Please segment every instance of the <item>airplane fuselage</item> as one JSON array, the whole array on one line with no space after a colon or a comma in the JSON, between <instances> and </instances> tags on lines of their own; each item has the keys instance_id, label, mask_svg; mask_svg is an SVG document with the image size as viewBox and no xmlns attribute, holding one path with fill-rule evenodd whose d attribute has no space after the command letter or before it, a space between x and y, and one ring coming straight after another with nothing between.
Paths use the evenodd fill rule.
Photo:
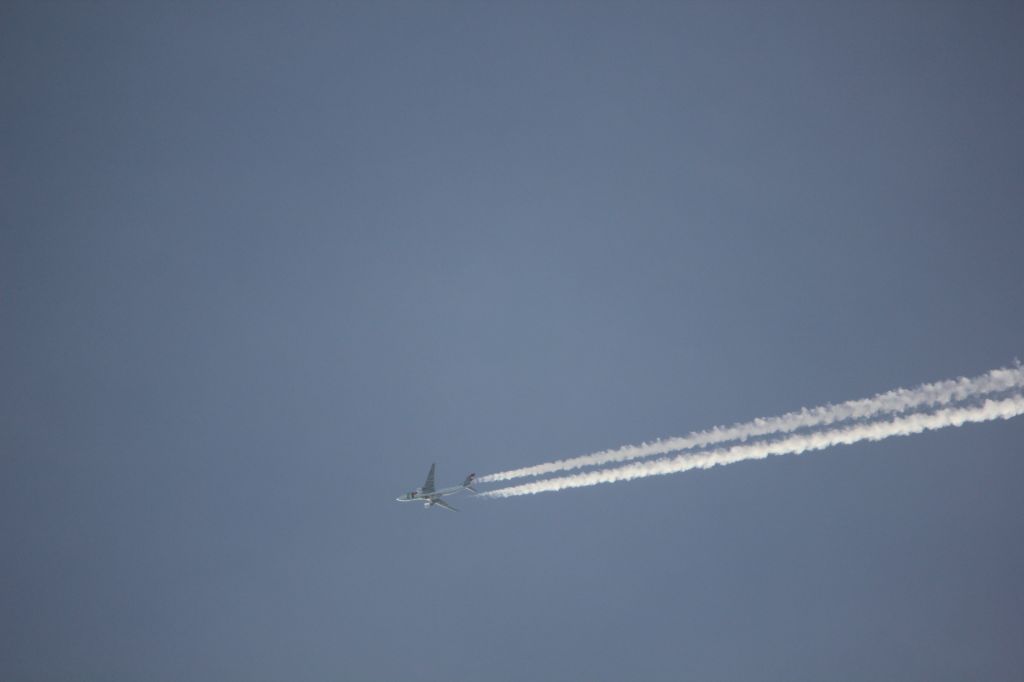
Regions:
<instances>
[{"instance_id":1,"label":"airplane fuselage","mask_svg":"<svg viewBox=\"0 0 1024 682\"><path fill-rule=\"evenodd\" d=\"M432 464L424 485L416 490L395 499L400 502L419 501L423 502L425 507L439 506L450 511L459 511L441 498L466 490L476 492L472 486L476 473L469 474L461 485L436 490L434 483L435 475L435 465Z\"/></svg>"},{"instance_id":2,"label":"airplane fuselage","mask_svg":"<svg viewBox=\"0 0 1024 682\"><path fill-rule=\"evenodd\" d=\"M421 491L410 492L395 499L400 502L415 501L428 501L433 498L438 498L454 494L466 489L461 486L453 486L429 493L425 493Z\"/></svg>"}]
</instances>

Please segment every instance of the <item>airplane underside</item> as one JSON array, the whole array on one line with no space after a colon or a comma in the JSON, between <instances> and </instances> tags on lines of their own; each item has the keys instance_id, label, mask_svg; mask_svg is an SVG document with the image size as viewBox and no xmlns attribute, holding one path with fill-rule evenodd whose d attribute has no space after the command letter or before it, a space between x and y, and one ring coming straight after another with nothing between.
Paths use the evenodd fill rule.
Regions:
<instances>
[{"instance_id":1,"label":"airplane underside","mask_svg":"<svg viewBox=\"0 0 1024 682\"><path fill-rule=\"evenodd\" d=\"M454 486L440 490L436 489L434 484L435 466L432 464L425 483L420 489L408 493L398 498L397 501L404 502L422 500L425 508L439 506L454 512L460 511L441 499L446 495L451 495L465 490L476 494L476 490L472 486L475 477L474 473L469 474L460 486Z\"/></svg>"}]
</instances>

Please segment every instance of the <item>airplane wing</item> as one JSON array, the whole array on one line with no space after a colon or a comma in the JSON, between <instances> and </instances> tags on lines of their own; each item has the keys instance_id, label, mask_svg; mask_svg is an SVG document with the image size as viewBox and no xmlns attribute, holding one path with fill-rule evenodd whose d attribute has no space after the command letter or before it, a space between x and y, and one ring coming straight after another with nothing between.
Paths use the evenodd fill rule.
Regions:
<instances>
[{"instance_id":1,"label":"airplane wing","mask_svg":"<svg viewBox=\"0 0 1024 682\"><path fill-rule=\"evenodd\" d=\"M431 465L426 481L423 486L421 490L422 492L427 494L435 492L435 469L436 463Z\"/></svg>"},{"instance_id":2,"label":"airplane wing","mask_svg":"<svg viewBox=\"0 0 1024 682\"><path fill-rule=\"evenodd\" d=\"M432 504L438 505L450 511L458 512L459 510L450 505L440 498L437 498L432 501Z\"/></svg>"}]
</instances>

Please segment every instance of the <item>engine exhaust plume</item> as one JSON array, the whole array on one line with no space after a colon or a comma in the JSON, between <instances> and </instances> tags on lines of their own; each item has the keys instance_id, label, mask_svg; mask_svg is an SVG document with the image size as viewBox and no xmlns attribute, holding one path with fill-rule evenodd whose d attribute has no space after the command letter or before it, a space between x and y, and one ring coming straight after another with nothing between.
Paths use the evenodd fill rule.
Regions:
<instances>
[{"instance_id":1,"label":"engine exhaust plume","mask_svg":"<svg viewBox=\"0 0 1024 682\"><path fill-rule=\"evenodd\" d=\"M1024 387L1024 369L1019 364L1015 367L995 369L977 377L955 379L926 384L911 389L899 388L867 398L795 411L776 417L758 418L748 422L716 427L684 436L664 439L638 445L629 445L566 459L491 474L477 478L482 483L504 481L529 476L537 476L586 467L633 460L661 454L775 434L791 433L801 429L816 428L850 420L865 420L888 414L898 414L921 408L939 407Z\"/></svg>"},{"instance_id":2,"label":"engine exhaust plume","mask_svg":"<svg viewBox=\"0 0 1024 682\"><path fill-rule=\"evenodd\" d=\"M731 447L684 454L675 457L631 463L623 466L553 478L502 488L482 493L480 497L502 498L584 487L676 473L751 460L762 459L774 455L797 454L825 449L837 445L848 445L864 441L878 441L895 436L904 436L945 428L1000 419L1004 420L1024 414L1024 395L1016 395L1002 399L984 401L981 405L943 408L931 413L915 413L884 420L859 423L843 428L829 429L792 435L773 441L761 441L736 445Z\"/></svg>"}]
</instances>

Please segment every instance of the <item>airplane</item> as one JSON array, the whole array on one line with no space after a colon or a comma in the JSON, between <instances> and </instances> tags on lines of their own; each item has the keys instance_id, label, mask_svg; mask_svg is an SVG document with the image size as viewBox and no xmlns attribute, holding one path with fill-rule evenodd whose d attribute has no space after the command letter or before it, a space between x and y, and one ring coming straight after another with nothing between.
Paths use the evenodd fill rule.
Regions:
<instances>
[{"instance_id":1,"label":"airplane","mask_svg":"<svg viewBox=\"0 0 1024 682\"><path fill-rule=\"evenodd\" d=\"M441 498L457 493L463 490L468 490L474 493L478 492L471 486L475 478L475 473L469 474L461 485L436 490L434 481L436 464L432 464L424 484L421 488L396 498L398 502L417 501L423 501L425 509L436 505L451 511L459 511Z\"/></svg>"}]
</instances>

